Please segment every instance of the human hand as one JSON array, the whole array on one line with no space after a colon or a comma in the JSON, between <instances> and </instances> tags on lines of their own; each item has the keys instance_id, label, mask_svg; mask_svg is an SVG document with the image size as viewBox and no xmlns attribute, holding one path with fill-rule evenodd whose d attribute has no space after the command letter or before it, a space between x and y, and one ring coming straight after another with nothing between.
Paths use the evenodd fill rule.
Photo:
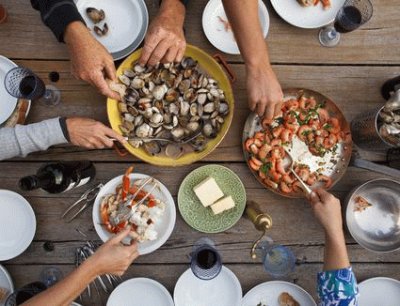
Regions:
<instances>
[{"instance_id":1,"label":"human hand","mask_svg":"<svg viewBox=\"0 0 400 306\"><path fill-rule=\"evenodd\" d=\"M330 235L336 235L344 230L342 228L342 224L341 205L339 199L338 199L323 189L317 189L312 192L309 198L313 211L315 216L323 227L326 233Z\"/></svg>"},{"instance_id":2,"label":"human hand","mask_svg":"<svg viewBox=\"0 0 400 306\"><path fill-rule=\"evenodd\" d=\"M116 72L114 63L112 57L102 44L99 43L91 34L85 25L80 22L72 22L67 27L65 31L64 38L69 50L72 70L72 74L77 78L87 82L98 89L100 93L113 99L120 100L120 96L115 92L110 89L106 79L109 79L116 82Z\"/></svg>"},{"instance_id":3,"label":"human hand","mask_svg":"<svg viewBox=\"0 0 400 306\"><path fill-rule=\"evenodd\" d=\"M282 89L276 76L269 64L264 63L264 64L248 67L247 68L247 89L249 100L249 106L251 111L255 112L260 116L272 122L273 118L281 113L281 110L283 102L283 94Z\"/></svg>"},{"instance_id":4,"label":"human hand","mask_svg":"<svg viewBox=\"0 0 400 306\"><path fill-rule=\"evenodd\" d=\"M158 15L152 22L149 27L147 34L145 38L144 45L139 62L143 66L147 64L153 66L160 62L162 63L177 62L181 61L185 51L186 43L183 30L183 26L185 11L183 4L179 1L173 0L167 0L163 2Z\"/></svg>"},{"instance_id":5,"label":"human hand","mask_svg":"<svg viewBox=\"0 0 400 306\"><path fill-rule=\"evenodd\" d=\"M95 268L98 275L107 274L111 274L121 276L123 275L130 265L139 255L137 248L137 244L138 243L134 242L130 245L123 245L122 240L130 234L130 228L128 228L111 238L96 251L88 260L90 260Z\"/></svg>"},{"instance_id":6,"label":"human hand","mask_svg":"<svg viewBox=\"0 0 400 306\"><path fill-rule=\"evenodd\" d=\"M67 129L69 134L70 142L74 145L90 149L100 149L113 146L113 141L109 138L116 138L121 144L126 143L126 141L123 136L122 136L110 128L99 122L92 119L86 118L75 117L73 118L67 118L66 121Z\"/></svg>"}]
</instances>

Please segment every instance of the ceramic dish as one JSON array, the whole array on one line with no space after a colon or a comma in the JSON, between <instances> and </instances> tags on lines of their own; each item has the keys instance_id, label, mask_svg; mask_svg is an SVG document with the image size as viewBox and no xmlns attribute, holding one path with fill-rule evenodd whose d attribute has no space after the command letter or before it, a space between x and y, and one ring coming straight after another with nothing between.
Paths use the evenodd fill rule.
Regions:
<instances>
[{"instance_id":1,"label":"ceramic dish","mask_svg":"<svg viewBox=\"0 0 400 306\"><path fill-rule=\"evenodd\" d=\"M7 294L6 298L2 301L0 301L0 306L4 306L5 304L3 303L7 300L7 296L13 292L14 290L14 286L11 278L8 272L5 268L4 266L0 265L0 288L3 288L7 290Z\"/></svg>"},{"instance_id":2,"label":"ceramic dish","mask_svg":"<svg viewBox=\"0 0 400 306\"><path fill-rule=\"evenodd\" d=\"M146 241L138 244L138 250L141 255L147 254L152 252L159 248L167 241L171 234L175 225L176 217L175 203L168 189L160 182L160 190L155 189L152 193L156 198L163 199L163 202L167 205L161 221L154 226L158 234L158 238L153 241ZM102 241L105 242L113 235L105 229L101 224L100 209L101 201L105 195L115 192L116 187L122 183L122 175L109 181L100 191L95 200L93 207L93 221L95 229ZM137 173L133 173L129 175L131 180L144 179L148 178L150 176ZM150 187L145 187L144 190L148 191Z\"/></svg>"},{"instance_id":3,"label":"ceramic dish","mask_svg":"<svg viewBox=\"0 0 400 306\"><path fill-rule=\"evenodd\" d=\"M243 298L241 306L255 306L261 303L270 306L279 306L278 299L281 293L286 292L290 294L300 305L305 306L315 306L317 305L309 293L308 293L303 289L299 286L292 283L287 282L283 281L269 281L256 286L249 291Z\"/></svg>"},{"instance_id":4,"label":"ceramic dish","mask_svg":"<svg viewBox=\"0 0 400 306\"><path fill-rule=\"evenodd\" d=\"M111 294L107 302L106 306L122 306L120 305L129 306L174 306L174 304L171 296L165 287L161 284L151 279L145 278L135 278L128 280L117 286Z\"/></svg>"},{"instance_id":5,"label":"ceramic dish","mask_svg":"<svg viewBox=\"0 0 400 306\"><path fill-rule=\"evenodd\" d=\"M388 252L400 249L400 228L399 224L400 214L400 204L399 200L400 192L400 184L396 181L388 179L376 179L367 182L358 187L350 193L347 200L346 217L346 224L352 236L360 245L369 250L377 252ZM363 210L357 209L357 197L361 197L367 201L371 206L367 207Z\"/></svg>"},{"instance_id":6,"label":"ceramic dish","mask_svg":"<svg viewBox=\"0 0 400 306\"><path fill-rule=\"evenodd\" d=\"M225 53L232 54L240 54L234 35L228 24L228 20L221 0L210 0L207 4L203 12L202 23L203 30L207 38L213 46ZM268 11L263 1L259 0L258 2L259 10L259 18L263 33L263 36L266 38L268 34L269 26L270 21Z\"/></svg>"},{"instance_id":7,"label":"ceramic dish","mask_svg":"<svg viewBox=\"0 0 400 306\"><path fill-rule=\"evenodd\" d=\"M75 0L76 4L79 11L89 28L92 29L93 36L109 50L115 61L127 56L135 50L140 45L146 34L149 21L148 13L146 5L143 0L120 0L116 1L100 0ZM105 22L109 28L107 35L100 37L95 34L93 30L94 23L87 17L86 10L89 6L98 9L103 9L105 13L105 20L98 24L101 28Z\"/></svg>"},{"instance_id":8,"label":"ceramic dish","mask_svg":"<svg viewBox=\"0 0 400 306\"><path fill-rule=\"evenodd\" d=\"M34 212L28 201L23 197L17 193L7 190L0 190L0 212L1 210L0 219L0 261L8 260L14 258L24 252L32 242L36 229L36 220Z\"/></svg>"},{"instance_id":9,"label":"ceramic dish","mask_svg":"<svg viewBox=\"0 0 400 306\"><path fill-rule=\"evenodd\" d=\"M226 101L229 105L229 113L225 118L222 126L216 137L208 141L204 150L200 152L193 152L184 154L178 158L172 158L161 155L152 156L145 151L142 147L136 148L129 144L125 144L125 149L140 159L151 164L165 167L166 166L172 167L185 165L193 163L202 159L212 152L219 144L223 139L227 133L233 118L234 110L234 101L233 94L230 82L224 71L216 60L200 49L190 45L188 45L185 52L185 56L191 57L199 62L200 67L214 79L218 82L219 86L224 92ZM121 133L119 126L122 124L121 114L118 108L118 101L108 98L107 107L108 118L113 129L119 133ZM121 75L124 70L131 68L132 64L136 62L140 58L141 52L141 48L128 57L119 67L117 71L117 75Z\"/></svg>"},{"instance_id":10,"label":"ceramic dish","mask_svg":"<svg viewBox=\"0 0 400 306\"><path fill-rule=\"evenodd\" d=\"M192 272L191 269L186 270L177 281L174 291L174 298L175 306L240 306L242 295L242 289L239 281L234 273L223 265L223 267L219 275L213 279L206 281L198 279Z\"/></svg>"},{"instance_id":11,"label":"ceramic dish","mask_svg":"<svg viewBox=\"0 0 400 306\"><path fill-rule=\"evenodd\" d=\"M18 99L10 95L7 91L5 87L5 77L9 70L18 66L16 64L5 57L0 55L0 111L0 125L7 121L7 119L11 116L15 109L18 101Z\"/></svg>"},{"instance_id":12,"label":"ceramic dish","mask_svg":"<svg viewBox=\"0 0 400 306\"><path fill-rule=\"evenodd\" d=\"M339 9L343 6L345 0L337 0L331 1L332 7L328 9L324 10L321 4L316 6L306 7L301 6L296 0L271 0L272 5L280 17L290 24L297 27L309 29L318 28L325 26L333 22Z\"/></svg>"},{"instance_id":13,"label":"ceramic dish","mask_svg":"<svg viewBox=\"0 0 400 306\"><path fill-rule=\"evenodd\" d=\"M358 285L360 295L359 300L359 306L392 306L399 305L400 297L400 281L394 279L383 277L377 277L366 280L362 282Z\"/></svg>"},{"instance_id":14,"label":"ceramic dish","mask_svg":"<svg viewBox=\"0 0 400 306\"><path fill-rule=\"evenodd\" d=\"M179 189L178 196L178 204L179 210L183 218L192 228L205 233L216 233L225 231L235 225L241 217L245 208L246 202L246 191L239 177L231 170L225 167L218 165L208 165L196 169L186 176ZM235 207L218 215L214 215L210 208L204 208L192 189L209 176L214 178L225 196L231 195L236 203Z\"/></svg>"}]
</instances>

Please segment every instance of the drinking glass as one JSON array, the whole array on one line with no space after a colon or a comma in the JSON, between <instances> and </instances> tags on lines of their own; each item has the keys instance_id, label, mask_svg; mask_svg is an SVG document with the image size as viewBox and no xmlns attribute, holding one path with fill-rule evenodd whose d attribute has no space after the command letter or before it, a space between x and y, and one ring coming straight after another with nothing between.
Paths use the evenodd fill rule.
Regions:
<instances>
[{"instance_id":1,"label":"drinking glass","mask_svg":"<svg viewBox=\"0 0 400 306\"><path fill-rule=\"evenodd\" d=\"M61 97L60 91L53 85L45 85L42 79L41 79L34 73L30 70L26 68L20 67L15 67L9 71L6 75L4 83L6 89L8 93L14 97L20 98L31 100L38 100L48 106L56 105L60 103Z\"/></svg>"},{"instance_id":2,"label":"drinking glass","mask_svg":"<svg viewBox=\"0 0 400 306\"><path fill-rule=\"evenodd\" d=\"M355 30L370 20L373 14L373 7L372 3L368 0L346 0L343 6L339 10L336 16L334 23L323 28L319 32L319 40L322 46L329 47L334 47L339 43L340 39L340 33L347 33Z\"/></svg>"},{"instance_id":3,"label":"drinking glass","mask_svg":"<svg viewBox=\"0 0 400 306\"><path fill-rule=\"evenodd\" d=\"M194 275L200 279L205 280L210 280L216 277L220 272L222 268L222 263L221 258L217 250L216 250L214 242L208 238L202 238L196 242L193 248L191 255L191 262L190 266L192 271Z\"/></svg>"},{"instance_id":4,"label":"drinking glass","mask_svg":"<svg viewBox=\"0 0 400 306\"><path fill-rule=\"evenodd\" d=\"M47 287L51 287L52 286L63 278L63 274L61 270L55 267L47 267L49 268L44 268L41 273L40 279Z\"/></svg>"},{"instance_id":5,"label":"drinking glass","mask_svg":"<svg viewBox=\"0 0 400 306\"><path fill-rule=\"evenodd\" d=\"M287 247L273 243L271 239L260 242L258 246L258 250L261 254L262 259L264 268L266 272L275 278L281 278L286 276L294 270L295 266L295 257L290 249Z\"/></svg>"},{"instance_id":6,"label":"drinking glass","mask_svg":"<svg viewBox=\"0 0 400 306\"><path fill-rule=\"evenodd\" d=\"M46 285L40 282L33 282L13 292L7 299L4 305L7 306L16 306L21 304L28 300L34 296L42 292L47 289Z\"/></svg>"}]
</instances>

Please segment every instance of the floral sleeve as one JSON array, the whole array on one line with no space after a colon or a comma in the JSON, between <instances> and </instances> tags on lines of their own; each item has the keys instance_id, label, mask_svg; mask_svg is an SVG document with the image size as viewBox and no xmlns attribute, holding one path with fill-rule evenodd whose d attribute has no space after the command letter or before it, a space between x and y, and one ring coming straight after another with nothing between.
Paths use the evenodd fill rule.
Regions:
<instances>
[{"instance_id":1,"label":"floral sleeve","mask_svg":"<svg viewBox=\"0 0 400 306\"><path fill-rule=\"evenodd\" d=\"M330 271L326 271L318 273L318 286L319 306L358 306L358 291L357 282L354 274L351 267L343 269Z\"/></svg>"}]
</instances>

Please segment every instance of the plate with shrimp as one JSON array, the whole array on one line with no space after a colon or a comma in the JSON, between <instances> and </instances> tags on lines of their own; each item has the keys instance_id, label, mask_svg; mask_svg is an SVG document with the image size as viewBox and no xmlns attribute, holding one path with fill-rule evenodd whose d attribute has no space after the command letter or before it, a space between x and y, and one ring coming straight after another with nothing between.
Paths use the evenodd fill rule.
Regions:
<instances>
[{"instance_id":1,"label":"plate with shrimp","mask_svg":"<svg viewBox=\"0 0 400 306\"><path fill-rule=\"evenodd\" d=\"M138 250L141 255L151 253L163 245L169 238L173 230L176 219L176 215L175 204L171 194L163 184L154 178L140 173L133 173L133 167L129 167L124 174L109 181L100 191L95 200L93 207L93 220L95 229L100 238L105 242L113 235L118 233L126 228L131 228L130 238L125 238L124 243L129 243L132 238L138 242Z\"/></svg>"},{"instance_id":2,"label":"plate with shrimp","mask_svg":"<svg viewBox=\"0 0 400 306\"><path fill-rule=\"evenodd\" d=\"M244 155L250 169L260 183L269 189L281 195L289 197L302 197L304 194L300 183L290 171L290 160L288 153L293 157L293 169L307 185L313 189L321 187L328 189L338 182L345 172L351 157L352 143L349 125L341 111L330 99L319 93L308 89L286 89L284 93L284 103L282 109L282 114L271 121L260 118L254 113L250 114L246 121L243 136L243 143Z\"/></svg>"}]
</instances>

